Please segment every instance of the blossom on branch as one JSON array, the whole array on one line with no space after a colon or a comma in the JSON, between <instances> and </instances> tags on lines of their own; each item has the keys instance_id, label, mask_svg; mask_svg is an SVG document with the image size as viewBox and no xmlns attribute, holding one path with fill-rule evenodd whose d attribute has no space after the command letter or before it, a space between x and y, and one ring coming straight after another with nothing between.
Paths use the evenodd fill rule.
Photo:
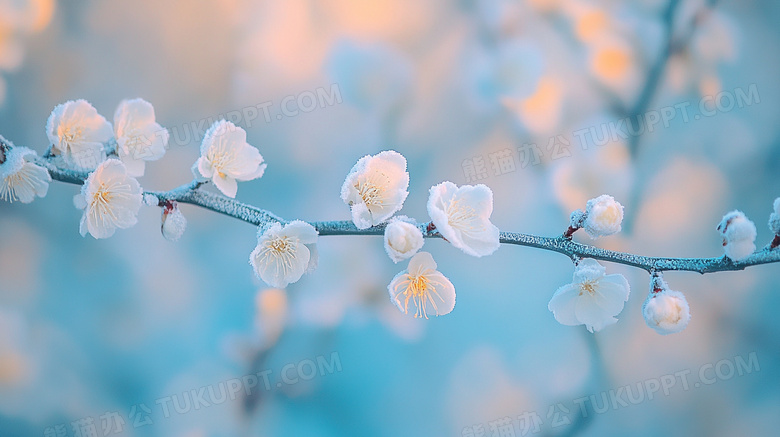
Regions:
<instances>
[{"instance_id":1,"label":"blossom on branch","mask_svg":"<svg viewBox=\"0 0 780 437\"><path fill-rule=\"evenodd\" d=\"M642 312L647 325L660 334L665 335L680 332L685 329L690 320L690 310L685 296L679 291L670 290L665 281L659 276L654 276L651 281L651 289L647 299L643 305Z\"/></svg>"},{"instance_id":2,"label":"blossom on branch","mask_svg":"<svg viewBox=\"0 0 780 437\"><path fill-rule=\"evenodd\" d=\"M489 221L493 208L493 192L486 186L481 184L477 185L466 185L459 187L454 183L447 181L431 187L427 206L428 212L433 223L442 236L453 245L469 255L479 257L491 254L500 247L498 228Z\"/></svg>"},{"instance_id":3,"label":"blossom on branch","mask_svg":"<svg viewBox=\"0 0 780 437\"><path fill-rule=\"evenodd\" d=\"M598 331L609 325L617 322L616 316L621 312L629 296L630 288L626 279L620 274L605 275L606 269L594 259L587 258L580 261L575 268L573 276L573 282L560 287L555 293L548 304L548 309L553 313L556 320L562 324L572 326L584 324L590 332Z\"/></svg>"},{"instance_id":4,"label":"blossom on branch","mask_svg":"<svg viewBox=\"0 0 780 437\"><path fill-rule=\"evenodd\" d=\"M47 135L54 150L62 156L66 164L78 170L85 171L94 169L106 159L105 143L111 140L113 133L112 126L91 104L84 100L76 100L57 105L49 116L46 127Z\"/></svg>"},{"instance_id":5,"label":"blossom on branch","mask_svg":"<svg viewBox=\"0 0 780 437\"><path fill-rule=\"evenodd\" d=\"M168 241L175 241L179 240L185 231L187 224L187 220L180 210L176 201L169 201L162 207L161 228L161 233Z\"/></svg>"},{"instance_id":6,"label":"blossom on branch","mask_svg":"<svg viewBox=\"0 0 780 437\"><path fill-rule=\"evenodd\" d=\"M405 216L402 216L390 221L385 228L384 237L384 248L395 264L402 260L410 258L420 250L424 243L423 235L420 229Z\"/></svg>"},{"instance_id":7,"label":"blossom on branch","mask_svg":"<svg viewBox=\"0 0 780 437\"><path fill-rule=\"evenodd\" d=\"M247 181L260 178L263 174L267 165L263 163L263 158L257 149L246 142L246 132L232 123L224 120L216 121L207 131L201 145L201 155L192 169L200 175L211 180L224 195L234 198L237 192L237 181Z\"/></svg>"},{"instance_id":8,"label":"blossom on branch","mask_svg":"<svg viewBox=\"0 0 780 437\"><path fill-rule=\"evenodd\" d=\"M258 231L258 244L251 254L249 261L258 277L272 287L284 288L291 283L297 282L303 274L314 270L317 266L318 256L316 245L318 234L313 226L300 220L296 220L284 225L277 222Z\"/></svg>"},{"instance_id":9,"label":"blossom on branch","mask_svg":"<svg viewBox=\"0 0 780 437\"><path fill-rule=\"evenodd\" d=\"M620 232L623 218L623 206L611 196L607 195L602 195L588 201L586 205L585 211L577 210L572 213L570 225L572 229L583 228L590 237L595 239L599 237L611 235Z\"/></svg>"},{"instance_id":10,"label":"blossom on branch","mask_svg":"<svg viewBox=\"0 0 780 437\"><path fill-rule=\"evenodd\" d=\"M754 252L756 248L754 243L757 233L755 224L751 221L741 211L735 210L725 215L717 228L723 238L723 244L726 256L733 261L739 261L748 257Z\"/></svg>"},{"instance_id":11,"label":"blossom on branch","mask_svg":"<svg viewBox=\"0 0 780 437\"><path fill-rule=\"evenodd\" d=\"M46 169L30 161L31 156L35 158L36 154L33 150L23 147L14 147L6 140L0 137L1 148L0 153L0 198L10 202L19 201L23 203L29 203L33 201L35 196L44 197L47 193L51 177ZM10 147L3 147L7 143Z\"/></svg>"},{"instance_id":12,"label":"blossom on branch","mask_svg":"<svg viewBox=\"0 0 780 437\"><path fill-rule=\"evenodd\" d=\"M360 159L353 167L347 176L341 190L341 199L351 207L352 221L358 229L366 229L385 221L402 208L404 202L408 196L409 176L406 159L400 153L390 150L372 156L368 155Z\"/></svg>"},{"instance_id":13,"label":"blossom on branch","mask_svg":"<svg viewBox=\"0 0 780 437\"><path fill-rule=\"evenodd\" d=\"M74 203L77 208L84 210L81 220L79 231L83 237L89 232L96 239L107 238L113 235L117 228L125 229L131 227L137 223L137 215L142 203L142 190L137 180L127 174L126 168L121 161L114 159L108 159L98 166L96 170L90 174L81 189L81 193L74 196Z\"/></svg>"},{"instance_id":14,"label":"blossom on branch","mask_svg":"<svg viewBox=\"0 0 780 437\"><path fill-rule=\"evenodd\" d=\"M454 309L455 301L455 289L453 285L443 274L436 270L437 265L429 252L419 252L411 258L407 269L395 276L388 286L388 290L391 299L398 309L405 314L409 314L409 304L412 303L415 318L449 314Z\"/></svg>"},{"instance_id":15,"label":"blossom on branch","mask_svg":"<svg viewBox=\"0 0 780 437\"><path fill-rule=\"evenodd\" d=\"M145 161L154 161L159 159L165 154L169 136L168 131L155 121L155 114L153 106L143 99L137 98L130 100L123 100L116 109L114 116L114 131L117 144L117 154L126 167L129 175L136 177L143 176L145 169Z\"/></svg>"}]
</instances>

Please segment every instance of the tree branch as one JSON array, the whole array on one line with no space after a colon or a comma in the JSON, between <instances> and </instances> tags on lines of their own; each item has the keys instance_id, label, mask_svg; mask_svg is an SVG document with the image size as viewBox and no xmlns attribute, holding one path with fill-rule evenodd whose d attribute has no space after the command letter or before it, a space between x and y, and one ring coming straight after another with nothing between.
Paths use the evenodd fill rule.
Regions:
<instances>
[{"instance_id":1,"label":"tree branch","mask_svg":"<svg viewBox=\"0 0 780 437\"><path fill-rule=\"evenodd\" d=\"M549 237L509 232L500 232L500 243L531 247L561 253L573 259L580 258L591 258L636 267L650 272L657 271L691 271L703 274L724 271L742 270L749 266L780 262L780 250L767 247L738 262L734 262L725 256L716 258L682 258L650 257L614 251L576 242L562 235L557 237ZM197 180L168 191L145 191L144 195L154 195L158 200L158 205L162 205L165 201L174 201L198 206L257 226L274 222L286 223L284 219L268 211L227 197L223 195L206 191L201 188L204 183ZM380 236L384 234L384 224L365 229L359 229L350 221L319 221L311 223L317 230L321 236L373 235ZM37 158L36 163L48 169L52 179L63 182L82 185L89 174L58 167L47 158ZM417 225L425 238L441 238L440 234L428 222Z\"/></svg>"}]
</instances>

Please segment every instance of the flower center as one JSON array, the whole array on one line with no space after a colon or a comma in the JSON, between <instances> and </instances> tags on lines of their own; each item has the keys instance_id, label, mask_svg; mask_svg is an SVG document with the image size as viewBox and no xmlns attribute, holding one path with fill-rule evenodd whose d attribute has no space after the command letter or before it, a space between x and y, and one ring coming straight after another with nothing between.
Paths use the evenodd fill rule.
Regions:
<instances>
[{"instance_id":1,"label":"flower center","mask_svg":"<svg viewBox=\"0 0 780 437\"><path fill-rule=\"evenodd\" d=\"M593 296L595 294L595 290L596 282L594 281L586 281L580 284L580 289L579 296L582 296L586 291L589 295Z\"/></svg>"},{"instance_id":2,"label":"flower center","mask_svg":"<svg viewBox=\"0 0 780 437\"><path fill-rule=\"evenodd\" d=\"M265 249L260 260L262 262L269 263L274 260L278 261L283 275L287 275L293 268L293 262L296 256L297 239L286 236L278 236L270 239L265 242Z\"/></svg>"},{"instance_id":3,"label":"flower center","mask_svg":"<svg viewBox=\"0 0 780 437\"><path fill-rule=\"evenodd\" d=\"M107 206L112 199L113 198L113 194L108 188L105 184L101 183L98 189L93 196L92 201L92 206L93 208L98 205Z\"/></svg>"},{"instance_id":4,"label":"flower center","mask_svg":"<svg viewBox=\"0 0 780 437\"><path fill-rule=\"evenodd\" d=\"M448 221L450 225L463 231L476 231L478 232L484 230L484 225L477 220L475 220L478 216L474 208L467 204L461 199L452 199L449 203L445 211L448 217Z\"/></svg>"},{"instance_id":5,"label":"flower center","mask_svg":"<svg viewBox=\"0 0 780 437\"><path fill-rule=\"evenodd\" d=\"M426 270L421 270L417 275L407 274L405 279L396 285L394 291L394 299L400 308L401 303L399 296L405 296L403 303L403 311L407 315L410 302L416 307L414 318L427 317L427 306L431 304L437 316L439 313L436 301L444 302L444 299L439 295L434 286L440 283L431 279L426 273L431 273Z\"/></svg>"},{"instance_id":6,"label":"flower center","mask_svg":"<svg viewBox=\"0 0 780 437\"><path fill-rule=\"evenodd\" d=\"M74 128L73 126L60 126L58 129L58 135L63 143L69 145L80 140L83 136L83 132L82 127L78 126Z\"/></svg>"},{"instance_id":7,"label":"flower center","mask_svg":"<svg viewBox=\"0 0 780 437\"><path fill-rule=\"evenodd\" d=\"M268 241L266 244L267 248L274 252L276 256L288 253L293 251L293 245L289 237L278 237Z\"/></svg>"},{"instance_id":8,"label":"flower center","mask_svg":"<svg viewBox=\"0 0 780 437\"><path fill-rule=\"evenodd\" d=\"M363 202L367 207L376 206L380 207L385 206L385 198L384 196L386 189L390 184L390 178L384 173L380 171L377 171L364 178L362 178L354 185Z\"/></svg>"}]
</instances>

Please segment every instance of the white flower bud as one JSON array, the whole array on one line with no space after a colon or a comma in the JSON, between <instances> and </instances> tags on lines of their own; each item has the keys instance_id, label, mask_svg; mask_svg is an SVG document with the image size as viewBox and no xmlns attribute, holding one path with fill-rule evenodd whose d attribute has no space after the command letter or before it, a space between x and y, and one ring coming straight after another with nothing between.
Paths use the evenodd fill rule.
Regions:
<instances>
[{"instance_id":1,"label":"white flower bud","mask_svg":"<svg viewBox=\"0 0 780 437\"><path fill-rule=\"evenodd\" d=\"M411 224L405 216L400 216L389 223L385 229L384 236L384 248L395 264L402 260L410 258L420 250L425 242L422 233L418 227L412 223Z\"/></svg>"},{"instance_id":2,"label":"white flower bud","mask_svg":"<svg viewBox=\"0 0 780 437\"><path fill-rule=\"evenodd\" d=\"M735 210L726 214L717 228L723 238L723 245L725 250L726 256L734 261L738 261L748 257L754 252L756 248L754 242L757 234L755 225L741 211Z\"/></svg>"},{"instance_id":3,"label":"white flower bud","mask_svg":"<svg viewBox=\"0 0 780 437\"><path fill-rule=\"evenodd\" d=\"M773 212L770 216L769 221L769 227L771 231L774 235L780 235L780 197L775 199L773 207Z\"/></svg>"},{"instance_id":4,"label":"white flower bud","mask_svg":"<svg viewBox=\"0 0 780 437\"><path fill-rule=\"evenodd\" d=\"M177 202L174 201L166 204L163 208L162 213L162 218L161 231L163 236L170 241L178 241L186 229L187 221L186 219L179 209Z\"/></svg>"},{"instance_id":5,"label":"white flower bud","mask_svg":"<svg viewBox=\"0 0 780 437\"><path fill-rule=\"evenodd\" d=\"M592 238L611 235L620 231L623 218L623 206L611 196L607 195L602 195L596 198L591 199L587 202L584 220L582 220L582 227L588 234ZM572 219L576 218L573 213Z\"/></svg>"},{"instance_id":6,"label":"white flower bud","mask_svg":"<svg viewBox=\"0 0 780 437\"><path fill-rule=\"evenodd\" d=\"M690 310L685 296L679 291L670 290L665 282L659 277L654 277L651 283L651 291L643 306L643 315L647 325L660 334L665 335L680 332L687 326L690 320Z\"/></svg>"}]
</instances>

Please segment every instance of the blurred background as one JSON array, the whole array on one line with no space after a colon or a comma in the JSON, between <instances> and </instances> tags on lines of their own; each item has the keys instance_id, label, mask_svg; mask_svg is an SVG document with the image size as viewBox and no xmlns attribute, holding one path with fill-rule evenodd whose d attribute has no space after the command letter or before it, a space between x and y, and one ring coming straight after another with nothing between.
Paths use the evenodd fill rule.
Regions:
<instances>
[{"instance_id":1,"label":"blurred background","mask_svg":"<svg viewBox=\"0 0 780 437\"><path fill-rule=\"evenodd\" d=\"M0 0L0 133L14 143L43 152L48 146L44 128L52 107L69 99L87 98L108 120L121 99L142 97L154 105L158 122L171 131L170 147L163 160L148 164L140 185L149 190L169 189L189 181L203 132L215 119L233 117L269 164L262 179L240 184L238 199L273 211L286 219L345 220L351 216L338 196L344 177L359 157L392 148L408 158L411 183L403 214L425 221L428 188L441 181L488 184L495 196L494 223L503 230L554 236L565 230L570 212L599 194L610 193L627 208L623 233L597 241L601 247L655 256L714 257L723 254L716 226L725 212L739 208L757 223L759 248L772 239L766 223L780 184L779 3L771 0L590 0L442 0L132 1ZM473 258L437 239L424 244L457 289L457 305L450 315L425 321L405 316L390 303L385 286L406 264L392 264L379 237L324 237L319 240L320 268L284 291L270 290L254 276L247 259L257 240L253 226L188 205L181 206L190 226L179 243L161 237L159 208L142 207L138 225L101 242L78 235L79 212L71 202L79 187L54 182L47 197L28 205L0 203L0 433L4 436L127 436L560 435L605 436L773 435L780 426L780 335L778 265L718 274L668 273L669 286L686 294L694 317L684 332L662 337L646 326L640 313L650 279L644 271L606 263L608 272L625 274L633 290L618 323L596 334L558 324L546 307L554 290L571 280L572 262L560 254L507 245L488 258ZM636 402L606 405L601 395L627 385L638 387L675 372L689 372L690 382ZM267 373L271 383L217 402L231 379ZM727 364L752 357L752 372L729 376ZM314 378L281 379L282 373L308 375L305 363L323 363ZM694 385L702 369L717 382ZM586 397L592 407L583 418L577 400ZM204 387L209 406L195 401Z\"/></svg>"}]
</instances>

